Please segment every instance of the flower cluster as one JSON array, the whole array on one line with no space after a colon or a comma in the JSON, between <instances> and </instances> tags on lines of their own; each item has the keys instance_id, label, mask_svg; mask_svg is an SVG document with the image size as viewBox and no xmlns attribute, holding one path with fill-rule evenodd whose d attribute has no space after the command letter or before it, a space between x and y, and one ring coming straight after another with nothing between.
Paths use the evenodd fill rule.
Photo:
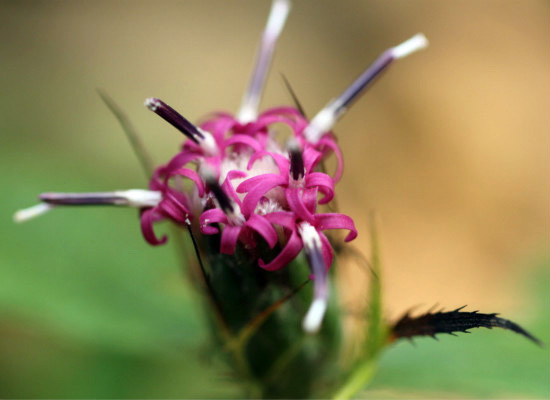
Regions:
<instances>
[{"instance_id":1,"label":"flower cluster","mask_svg":"<svg viewBox=\"0 0 550 400\"><path fill-rule=\"evenodd\" d=\"M180 150L168 163L155 169L148 190L132 190L102 193L48 193L41 195L39 205L16 213L16 221L26 220L60 205L82 205L105 204L133 206L141 210L141 227L145 239L154 246L166 243L166 236L158 238L153 227L156 222L166 220L189 226L195 221L203 235L220 235L220 253L232 255L238 245L251 250L262 240L272 249L279 245L281 250L271 260L258 259L258 267L271 271L285 267L304 249L314 280L314 299L302 325L307 332L316 332L321 325L328 299L327 271L333 263L333 249L324 231L331 229L342 229L348 231L345 241L353 240L357 235L353 220L344 214L320 212L320 206L328 204L334 197L335 187L343 172L342 154L331 131L334 124L372 81L394 61L427 46L427 40L421 33L386 51L342 93L310 120L299 109L292 107L274 108L259 114L258 107L277 39L285 22L290 6L289 0L275 0L261 41L257 60L250 83L237 116L226 113L217 113L197 127L164 102L155 98L147 99L145 103L148 108L171 124L187 137ZM324 172L323 159L332 154L336 155L337 167L332 176ZM281 145L275 126L288 128L291 137Z\"/></svg>"}]
</instances>

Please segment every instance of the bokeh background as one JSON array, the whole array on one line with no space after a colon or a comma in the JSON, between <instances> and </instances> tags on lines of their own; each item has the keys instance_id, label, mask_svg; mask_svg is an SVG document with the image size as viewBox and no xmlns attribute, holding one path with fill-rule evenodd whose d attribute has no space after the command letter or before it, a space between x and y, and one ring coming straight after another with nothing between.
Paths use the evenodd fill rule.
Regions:
<instances>
[{"instance_id":1,"label":"bokeh background","mask_svg":"<svg viewBox=\"0 0 550 400\"><path fill-rule=\"evenodd\" d=\"M151 248L142 240L135 209L61 209L21 226L12 224L13 211L33 204L38 193L46 191L97 191L146 186L146 181L120 128L95 91L104 88L130 116L156 163L165 162L173 153L182 137L142 106L145 97L159 96L194 121L212 110L237 110L253 64L254 52L269 9L269 1L0 1L0 190L0 397L238 397L237 384L211 353L199 298L183 279L174 247ZM338 188L340 210L354 217L361 234L354 246L368 255L368 216L373 210L379 216L384 266L384 299L388 317L395 318L414 305L420 312L436 304L450 308L465 305L516 320L548 344L550 300L548 185L550 114L550 4L546 1L354 1L299 0L295 3L280 42L262 106L291 103L279 73L285 73L310 116L343 89L383 50L421 31L430 39L430 49L396 63L343 118L336 128L346 160L346 172ZM469 335L398 344L383 356L377 377L361 397L494 397L549 398L549 349L540 349L510 332L481 330ZM365 274L343 259L341 286L357 298L367 291Z\"/></svg>"}]
</instances>

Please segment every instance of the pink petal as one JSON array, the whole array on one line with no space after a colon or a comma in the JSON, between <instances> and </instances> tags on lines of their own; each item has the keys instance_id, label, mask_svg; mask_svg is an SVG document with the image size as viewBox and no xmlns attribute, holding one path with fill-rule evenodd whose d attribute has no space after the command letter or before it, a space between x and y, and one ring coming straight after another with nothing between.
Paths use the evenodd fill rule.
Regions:
<instances>
[{"instance_id":1,"label":"pink petal","mask_svg":"<svg viewBox=\"0 0 550 400\"><path fill-rule=\"evenodd\" d=\"M333 251L332 246L330 242L326 236L321 232L319 232L320 237L322 245L322 250L323 256L327 270L332 266L333 258Z\"/></svg>"},{"instance_id":2,"label":"pink petal","mask_svg":"<svg viewBox=\"0 0 550 400\"><path fill-rule=\"evenodd\" d=\"M265 215L264 218L270 222L270 223L275 224L282 226L291 230L295 230L296 226L296 217L293 212L285 211L277 211Z\"/></svg>"},{"instance_id":3,"label":"pink petal","mask_svg":"<svg viewBox=\"0 0 550 400\"><path fill-rule=\"evenodd\" d=\"M308 209L302 198L302 190L298 188L289 188L285 190L287 201L290 208L296 215L299 219L313 223L314 217L312 213Z\"/></svg>"},{"instance_id":4,"label":"pink petal","mask_svg":"<svg viewBox=\"0 0 550 400\"><path fill-rule=\"evenodd\" d=\"M249 161L247 166L247 170L250 170L255 162L262 158L266 156L270 156L274 161L278 167L281 174L285 174L288 173L289 167L289 160L282 155L276 153L265 151L261 151L259 152L255 152L251 157Z\"/></svg>"},{"instance_id":5,"label":"pink petal","mask_svg":"<svg viewBox=\"0 0 550 400\"><path fill-rule=\"evenodd\" d=\"M332 138L325 136L318 143L318 148L327 147L333 151L337 159L337 167L333 177L334 181L337 182L340 180L343 172L343 156L341 150Z\"/></svg>"},{"instance_id":6,"label":"pink petal","mask_svg":"<svg viewBox=\"0 0 550 400\"><path fill-rule=\"evenodd\" d=\"M327 174L318 172L313 172L306 175L306 179L305 184L306 187L312 187L316 186L320 192L325 196L319 200L319 204L326 204L331 201L334 197L334 181Z\"/></svg>"},{"instance_id":7,"label":"pink petal","mask_svg":"<svg viewBox=\"0 0 550 400\"><path fill-rule=\"evenodd\" d=\"M239 185L236 190L239 193L247 193L252 189L259 184L268 180L278 180L282 176L277 174L263 174L261 175L257 175L243 181Z\"/></svg>"},{"instance_id":8,"label":"pink petal","mask_svg":"<svg viewBox=\"0 0 550 400\"><path fill-rule=\"evenodd\" d=\"M256 214L252 214L252 216L247 220L246 225L257 232L265 239L271 249L274 247L278 240L277 234L275 230L265 217Z\"/></svg>"},{"instance_id":9,"label":"pink petal","mask_svg":"<svg viewBox=\"0 0 550 400\"><path fill-rule=\"evenodd\" d=\"M204 196L204 185L202 180L200 176L194 171L190 169L186 168L180 168L173 173L175 174L183 176L184 176L190 179L194 182L197 187L199 196L202 197Z\"/></svg>"},{"instance_id":10,"label":"pink petal","mask_svg":"<svg viewBox=\"0 0 550 400\"><path fill-rule=\"evenodd\" d=\"M303 246L302 242L297 233L293 231L291 236L287 243L280 253L269 263L265 264L263 260L259 259L259 266L264 269L270 271L274 271L282 268L286 266L298 255L301 250Z\"/></svg>"},{"instance_id":11,"label":"pink petal","mask_svg":"<svg viewBox=\"0 0 550 400\"><path fill-rule=\"evenodd\" d=\"M283 177L279 175L273 174L264 174L257 177L263 177L264 179L257 183L254 187L249 190L242 203L243 204L242 209L243 214L247 217L251 215L256 207L260 199L268 192L272 189L280 185L282 185L287 181L288 177ZM238 193L241 186L248 180L240 184L237 189Z\"/></svg>"},{"instance_id":12,"label":"pink petal","mask_svg":"<svg viewBox=\"0 0 550 400\"><path fill-rule=\"evenodd\" d=\"M321 160L322 154L310 146L306 146L303 153L304 164L306 171L306 173L310 173L315 167L319 162Z\"/></svg>"},{"instance_id":13,"label":"pink petal","mask_svg":"<svg viewBox=\"0 0 550 400\"><path fill-rule=\"evenodd\" d=\"M155 208L150 208L152 209L147 209L142 212L140 220L140 224L143 236L148 243L154 246L164 244L167 240L166 234L160 239L158 239L154 232L153 223L163 218L155 214Z\"/></svg>"},{"instance_id":14,"label":"pink petal","mask_svg":"<svg viewBox=\"0 0 550 400\"><path fill-rule=\"evenodd\" d=\"M235 134L228 139L226 140L225 145L227 147L238 144L242 145L246 145L250 147L255 151L260 151L263 149L260 145L257 140L249 136L240 134Z\"/></svg>"},{"instance_id":15,"label":"pink petal","mask_svg":"<svg viewBox=\"0 0 550 400\"><path fill-rule=\"evenodd\" d=\"M222 187L225 193L228 194L239 207L241 206L241 201L231 181L233 179L237 179L246 177L247 175L244 171L232 170L227 173L226 178L223 183Z\"/></svg>"},{"instance_id":16,"label":"pink petal","mask_svg":"<svg viewBox=\"0 0 550 400\"><path fill-rule=\"evenodd\" d=\"M220 247L220 252L223 254L233 254L235 249L238 238L242 228L242 226L234 226L226 225L222 231Z\"/></svg>"},{"instance_id":17,"label":"pink petal","mask_svg":"<svg viewBox=\"0 0 550 400\"><path fill-rule=\"evenodd\" d=\"M200 215L199 220L200 228L202 233L207 234L214 234L218 233L218 229L215 227L209 225L219 223L228 224L227 216L221 210L217 208L213 208L205 211Z\"/></svg>"},{"instance_id":18,"label":"pink petal","mask_svg":"<svg viewBox=\"0 0 550 400\"><path fill-rule=\"evenodd\" d=\"M321 231L329 229L346 229L350 231L350 232L345 239L346 242L349 242L357 237L357 231L353 221L350 217L343 214L337 213L322 213L316 215L315 218L316 222L315 225L318 230Z\"/></svg>"}]
</instances>

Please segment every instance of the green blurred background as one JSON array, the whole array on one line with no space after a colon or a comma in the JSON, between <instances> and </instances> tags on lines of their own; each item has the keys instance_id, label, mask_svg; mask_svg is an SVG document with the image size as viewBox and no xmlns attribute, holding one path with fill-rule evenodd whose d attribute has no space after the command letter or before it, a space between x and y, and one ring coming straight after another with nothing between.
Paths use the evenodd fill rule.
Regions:
<instances>
[{"instance_id":1,"label":"green blurred background","mask_svg":"<svg viewBox=\"0 0 550 400\"><path fill-rule=\"evenodd\" d=\"M146 186L146 181L120 127L98 97L95 88L103 88L128 112L157 164L172 156L182 137L141 105L147 96L161 97L194 121L213 109L236 110L249 76L258 39L269 9L269 1L5 1L0 1L0 186L3 192L0 213L0 397L238 397L237 382L212 354L198 295L184 282L173 246L150 248L142 239L135 210L117 209L58 210L22 226L11 223L14 210L34 204L37 193L48 191L101 191ZM550 330L548 185L550 109L549 1L324 1L300 0L295 3L283 34L268 84L263 107L290 103L279 73L285 73L311 116L385 49L421 31L431 40L430 49L399 62L358 102L336 128L346 160L346 173L338 188L340 209L355 218L360 234L355 247L368 253L367 217L373 209L380 215L383 246L385 309L392 319L414 305L421 311L437 303L450 308L465 305L516 320L548 344ZM399 344L384 354L377 377L362 397L494 397L548 398L550 389L549 349L540 349L510 332L483 330L467 335ZM339 266L350 304L365 294L366 275L343 258Z\"/></svg>"}]
</instances>

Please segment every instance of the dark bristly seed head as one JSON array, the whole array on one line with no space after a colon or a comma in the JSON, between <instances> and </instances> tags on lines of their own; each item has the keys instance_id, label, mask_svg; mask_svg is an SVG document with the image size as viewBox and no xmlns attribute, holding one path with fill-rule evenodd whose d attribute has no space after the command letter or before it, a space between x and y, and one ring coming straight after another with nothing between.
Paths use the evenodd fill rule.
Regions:
<instances>
[{"instance_id":1,"label":"dark bristly seed head","mask_svg":"<svg viewBox=\"0 0 550 400\"><path fill-rule=\"evenodd\" d=\"M297 181L303 178L305 174L304 161L303 162L302 152L298 144L294 140L288 144L290 163L290 167L289 171L291 176L294 181Z\"/></svg>"},{"instance_id":2,"label":"dark bristly seed head","mask_svg":"<svg viewBox=\"0 0 550 400\"><path fill-rule=\"evenodd\" d=\"M208 188L213 194L223 212L227 215L231 214L235 211L231 200L219 184L216 178L210 177L206 177L206 184Z\"/></svg>"},{"instance_id":3,"label":"dark bristly seed head","mask_svg":"<svg viewBox=\"0 0 550 400\"><path fill-rule=\"evenodd\" d=\"M80 206L81 205L123 205L127 203L127 199L123 197L114 195L112 192L107 192L103 193L99 192L100 193L44 193L39 195L39 198L42 202L54 205Z\"/></svg>"},{"instance_id":4,"label":"dark bristly seed head","mask_svg":"<svg viewBox=\"0 0 550 400\"><path fill-rule=\"evenodd\" d=\"M152 111L161 117L193 141L198 144L200 139L204 139L204 135L199 131L197 127L168 105L162 101L156 98L147 98L144 104Z\"/></svg>"}]
</instances>

